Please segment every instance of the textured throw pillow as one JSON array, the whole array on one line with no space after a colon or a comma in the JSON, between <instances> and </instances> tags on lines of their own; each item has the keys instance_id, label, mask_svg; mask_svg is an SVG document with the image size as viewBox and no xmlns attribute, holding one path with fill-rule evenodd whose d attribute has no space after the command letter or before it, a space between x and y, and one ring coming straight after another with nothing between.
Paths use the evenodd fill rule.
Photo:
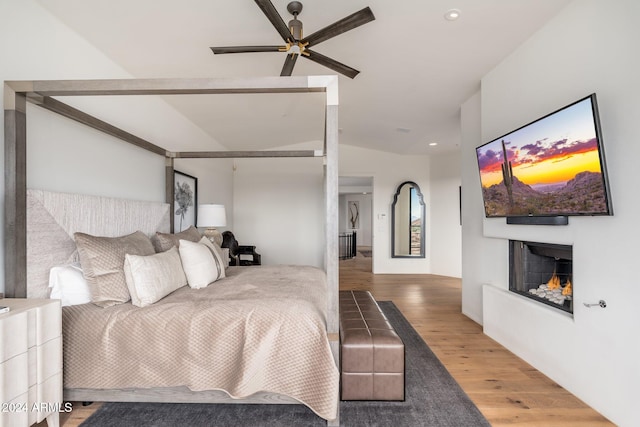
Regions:
<instances>
[{"instance_id":1,"label":"textured throw pillow","mask_svg":"<svg viewBox=\"0 0 640 427\"><path fill-rule=\"evenodd\" d=\"M194 226L190 226L189 228L178 233L171 234L167 233L156 232L156 235L152 239L156 252L164 252L175 246L179 246L179 240L187 240L193 242L199 242L202 236L199 231Z\"/></svg>"},{"instance_id":2,"label":"textured throw pillow","mask_svg":"<svg viewBox=\"0 0 640 427\"><path fill-rule=\"evenodd\" d=\"M144 307L153 304L188 283L181 262L177 247L172 247L169 251L147 256L142 256L126 254L125 258L124 269L127 284L133 305L139 307Z\"/></svg>"},{"instance_id":3,"label":"textured throw pillow","mask_svg":"<svg viewBox=\"0 0 640 427\"><path fill-rule=\"evenodd\" d=\"M206 245L211 251L215 258L216 262L220 268L220 273L219 278L226 278L226 273L225 268L226 270L227 265L224 260L225 259L223 253L222 248L219 247L215 242L211 242L207 237L202 237L199 243Z\"/></svg>"},{"instance_id":4,"label":"textured throw pillow","mask_svg":"<svg viewBox=\"0 0 640 427\"><path fill-rule=\"evenodd\" d=\"M99 237L77 232L74 235L84 276L89 284L91 291L91 301L98 306L107 307L129 301L130 297L126 282L124 271L125 254L140 255L153 255L155 251L149 238L141 230L129 235L118 237Z\"/></svg>"},{"instance_id":5,"label":"textured throw pillow","mask_svg":"<svg viewBox=\"0 0 640 427\"><path fill-rule=\"evenodd\" d=\"M51 289L49 299L61 299L61 306L68 306L84 304L91 302L91 295L89 286L83 275L83 273L79 263L73 263L73 264L57 266L51 268L49 278L49 286Z\"/></svg>"},{"instance_id":6,"label":"textured throw pillow","mask_svg":"<svg viewBox=\"0 0 640 427\"><path fill-rule=\"evenodd\" d=\"M196 289L205 287L220 278L222 267L218 264L212 251L208 246L202 243L196 243L182 239L178 248L183 267L189 286Z\"/></svg>"}]
</instances>

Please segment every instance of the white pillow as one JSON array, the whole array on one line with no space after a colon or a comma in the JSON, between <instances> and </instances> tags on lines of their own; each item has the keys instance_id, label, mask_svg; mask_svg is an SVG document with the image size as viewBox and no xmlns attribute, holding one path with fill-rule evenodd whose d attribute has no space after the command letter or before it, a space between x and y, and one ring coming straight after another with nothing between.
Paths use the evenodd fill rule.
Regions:
<instances>
[{"instance_id":1,"label":"white pillow","mask_svg":"<svg viewBox=\"0 0 640 427\"><path fill-rule=\"evenodd\" d=\"M225 278L226 274L225 269L227 265L224 260L223 251L215 242L211 242L207 237L202 237L199 243L205 244L211 250L220 269L220 274L218 278ZM228 256L226 258L228 261Z\"/></svg>"},{"instance_id":2,"label":"white pillow","mask_svg":"<svg viewBox=\"0 0 640 427\"><path fill-rule=\"evenodd\" d=\"M181 240L178 249L184 270L189 286L196 289L205 287L220 278L223 273L223 269L218 263L215 258L214 251L207 245L203 243L197 243L186 240Z\"/></svg>"},{"instance_id":3,"label":"white pillow","mask_svg":"<svg viewBox=\"0 0 640 427\"><path fill-rule=\"evenodd\" d=\"M127 286L134 306L143 307L153 304L188 283L183 270L178 249L174 247L167 251L152 255L145 256L126 254L125 258L124 269Z\"/></svg>"},{"instance_id":4,"label":"white pillow","mask_svg":"<svg viewBox=\"0 0 640 427\"><path fill-rule=\"evenodd\" d=\"M61 306L67 306L83 304L91 302L91 295L89 286L83 275L79 262L73 264L51 267L49 278L49 287L51 288L50 299L61 299Z\"/></svg>"}]
</instances>

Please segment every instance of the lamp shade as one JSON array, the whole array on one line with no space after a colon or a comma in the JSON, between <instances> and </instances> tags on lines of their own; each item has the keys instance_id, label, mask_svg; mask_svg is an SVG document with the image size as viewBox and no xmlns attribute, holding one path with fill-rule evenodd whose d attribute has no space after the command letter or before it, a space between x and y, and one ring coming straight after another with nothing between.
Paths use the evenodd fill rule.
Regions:
<instances>
[{"instance_id":1,"label":"lamp shade","mask_svg":"<svg viewBox=\"0 0 640 427\"><path fill-rule=\"evenodd\" d=\"M197 219L197 227L221 227L226 226L226 213L224 205L218 204L201 204L198 206Z\"/></svg>"}]
</instances>

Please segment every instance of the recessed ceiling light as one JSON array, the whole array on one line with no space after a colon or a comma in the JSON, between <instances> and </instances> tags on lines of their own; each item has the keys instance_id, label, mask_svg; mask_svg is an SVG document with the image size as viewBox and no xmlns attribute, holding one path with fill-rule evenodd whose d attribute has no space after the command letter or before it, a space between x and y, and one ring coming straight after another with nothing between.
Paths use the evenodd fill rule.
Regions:
<instances>
[{"instance_id":1,"label":"recessed ceiling light","mask_svg":"<svg viewBox=\"0 0 640 427\"><path fill-rule=\"evenodd\" d=\"M427 145L431 146L436 146L439 144L436 142L432 142Z\"/></svg>"},{"instance_id":2,"label":"recessed ceiling light","mask_svg":"<svg viewBox=\"0 0 640 427\"><path fill-rule=\"evenodd\" d=\"M447 11L444 16L446 20L452 21L456 20L460 17L461 13L459 9L451 9Z\"/></svg>"}]
</instances>

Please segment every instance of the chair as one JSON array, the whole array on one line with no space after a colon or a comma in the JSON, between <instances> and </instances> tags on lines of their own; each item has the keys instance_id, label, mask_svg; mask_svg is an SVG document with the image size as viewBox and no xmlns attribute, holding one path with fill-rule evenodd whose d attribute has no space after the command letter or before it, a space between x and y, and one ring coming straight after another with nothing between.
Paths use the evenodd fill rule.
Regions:
<instances>
[{"instance_id":1,"label":"chair","mask_svg":"<svg viewBox=\"0 0 640 427\"><path fill-rule=\"evenodd\" d=\"M222 247L229 249L230 262L229 263L230 266L246 266L261 265L261 255L255 251L256 246L239 245L235 237L231 231L224 231L222 234L223 238ZM246 258L250 256L250 260Z\"/></svg>"}]
</instances>

